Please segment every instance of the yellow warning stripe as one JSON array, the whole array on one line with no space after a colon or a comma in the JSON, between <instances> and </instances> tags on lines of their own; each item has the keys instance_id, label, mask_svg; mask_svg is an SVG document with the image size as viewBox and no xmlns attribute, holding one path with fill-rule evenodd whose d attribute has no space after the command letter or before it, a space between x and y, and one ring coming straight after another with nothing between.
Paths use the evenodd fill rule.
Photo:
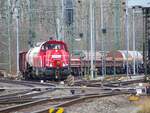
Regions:
<instances>
[{"instance_id":1,"label":"yellow warning stripe","mask_svg":"<svg viewBox=\"0 0 150 113\"><path fill-rule=\"evenodd\" d=\"M132 95L128 97L128 100L131 101L139 101L140 99L140 97L136 95Z\"/></svg>"},{"instance_id":2,"label":"yellow warning stripe","mask_svg":"<svg viewBox=\"0 0 150 113\"><path fill-rule=\"evenodd\" d=\"M61 107L57 109L59 110L55 113L64 113L64 108Z\"/></svg>"},{"instance_id":3,"label":"yellow warning stripe","mask_svg":"<svg viewBox=\"0 0 150 113\"><path fill-rule=\"evenodd\" d=\"M49 113L53 113L54 112L54 108L50 108L49 111Z\"/></svg>"},{"instance_id":4,"label":"yellow warning stripe","mask_svg":"<svg viewBox=\"0 0 150 113\"><path fill-rule=\"evenodd\" d=\"M64 108L60 107L61 108L58 108L54 109L56 108L51 108L49 109L49 113L64 113Z\"/></svg>"}]
</instances>

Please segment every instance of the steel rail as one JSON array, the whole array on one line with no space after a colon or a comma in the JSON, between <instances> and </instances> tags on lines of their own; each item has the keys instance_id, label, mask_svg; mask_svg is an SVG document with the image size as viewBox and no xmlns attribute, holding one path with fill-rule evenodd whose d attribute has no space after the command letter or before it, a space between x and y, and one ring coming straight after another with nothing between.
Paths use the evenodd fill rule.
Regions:
<instances>
[{"instance_id":1,"label":"steel rail","mask_svg":"<svg viewBox=\"0 0 150 113\"><path fill-rule=\"evenodd\" d=\"M129 94L129 92L113 92L109 93L99 94L94 95L90 95L86 96L85 94L85 96L70 100L69 101L58 104L59 105L50 106L41 110L36 111L32 111L32 113L48 113L49 109L51 108L66 107L72 106L72 105L83 102L85 100L95 98L99 98L113 96L123 94Z\"/></svg>"},{"instance_id":2,"label":"steel rail","mask_svg":"<svg viewBox=\"0 0 150 113\"><path fill-rule=\"evenodd\" d=\"M5 103L9 104L7 103L11 104L12 103L18 103L27 102L28 100L28 103L30 99L30 101L34 101L38 99L33 99L34 96L38 96L43 94L46 93L51 92L56 90L54 89L50 89L48 90L35 93L23 92L25 93L21 92L20 95L18 92L18 95L13 96L15 95L11 96L9 94L7 98L7 96L5 97L4 95L1 99L0 97L0 103L4 104Z\"/></svg>"},{"instance_id":3,"label":"steel rail","mask_svg":"<svg viewBox=\"0 0 150 113\"><path fill-rule=\"evenodd\" d=\"M31 92L33 90L28 89L30 90L21 91L21 92L14 93L3 95L0 96L0 100L4 98L14 97L12 96L14 96L23 94Z\"/></svg>"},{"instance_id":4,"label":"steel rail","mask_svg":"<svg viewBox=\"0 0 150 113\"><path fill-rule=\"evenodd\" d=\"M130 92L114 92L110 91L108 92L103 93L99 94L101 93L85 94L79 95L67 96L55 98L47 99L40 100L32 102L30 102L28 103L15 106L8 107L6 108L0 109L0 112L5 113L7 113L17 111L22 109L29 108L33 106L33 107L37 105L41 105L46 103L55 102L61 102L61 105L60 103L56 105L47 107L48 108L37 111L32 111L32 113L41 113L45 111L47 112L47 110L51 107L56 107L70 105L76 102L77 101L90 98L103 97L116 95L121 94L125 94ZM65 101L67 102L64 102Z\"/></svg>"},{"instance_id":5,"label":"steel rail","mask_svg":"<svg viewBox=\"0 0 150 113\"><path fill-rule=\"evenodd\" d=\"M13 84L26 86L29 87L35 87L33 85L29 84L22 83L18 81L10 80L1 80L0 78L0 82L3 83Z\"/></svg>"},{"instance_id":6,"label":"steel rail","mask_svg":"<svg viewBox=\"0 0 150 113\"><path fill-rule=\"evenodd\" d=\"M23 83L27 83L36 85L47 86L54 86L55 88L56 84L55 83L45 82L44 83L32 81L20 81Z\"/></svg>"},{"instance_id":7,"label":"steel rail","mask_svg":"<svg viewBox=\"0 0 150 113\"><path fill-rule=\"evenodd\" d=\"M47 83L43 83L32 81L26 81L12 80L4 80L0 79L0 82L5 83L13 84L22 85L30 87L34 87L34 85L47 86L51 86L55 87L56 85L57 84Z\"/></svg>"},{"instance_id":8,"label":"steel rail","mask_svg":"<svg viewBox=\"0 0 150 113\"><path fill-rule=\"evenodd\" d=\"M137 83L145 81L144 80L144 78L140 78L140 79L131 80L121 81L117 81L107 82L103 82L103 86L112 87L117 87L121 85L127 85ZM84 85L88 87L101 87L102 85L102 81L100 80L88 80L90 81L86 80L82 80L84 81L79 81L75 82L75 86L84 86Z\"/></svg>"},{"instance_id":9,"label":"steel rail","mask_svg":"<svg viewBox=\"0 0 150 113\"><path fill-rule=\"evenodd\" d=\"M1 109L0 108L0 113L7 113L15 111L26 108L33 106L42 104L48 102L56 101L65 100L77 98L80 96L78 95L74 95L72 96L61 97L55 98L49 98L48 100L48 98L40 100L39 100L32 102L27 103L19 105L17 105L5 108Z\"/></svg>"}]
</instances>

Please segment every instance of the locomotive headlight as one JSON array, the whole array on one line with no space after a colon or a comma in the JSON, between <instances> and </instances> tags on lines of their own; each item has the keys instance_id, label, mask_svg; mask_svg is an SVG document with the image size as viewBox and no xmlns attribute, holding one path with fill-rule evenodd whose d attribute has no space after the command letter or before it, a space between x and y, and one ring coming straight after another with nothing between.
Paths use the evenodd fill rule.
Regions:
<instances>
[{"instance_id":1,"label":"locomotive headlight","mask_svg":"<svg viewBox=\"0 0 150 113\"><path fill-rule=\"evenodd\" d=\"M64 62L63 65L64 68L66 66Z\"/></svg>"},{"instance_id":2,"label":"locomotive headlight","mask_svg":"<svg viewBox=\"0 0 150 113\"><path fill-rule=\"evenodd\" d=\"M60 59L61 57L61 55L52 55L52 58L56 59Z\"/></svg>"},{"instance_id":3,"label":"locomotive headlight","mask_svg":"<svg viewBox=\"0 0 150 113\"><path fill-rule=\"evenodd\" d=\"M50 67L52 67L52 63L50 63Z\"/></svg>"},{"instance_id":4,"label":"locomotive headlight","mask_svg":"<svg viewBox=\"0 0 150 113\"><path fill-rule=\"evenodd\" d=\"M60 63L61 62L57 61L57 65L60 65Z\"/></svg>"},{"instance_id":5,"label":"locomotive headlight","mask_svg":"<svg viewBox=\"0 0 150 113\"><path fill-rule=\"evenodd\" d=\"M68 64L63 63L63 67L68 66Z\"/></svg>"}]
</instances>

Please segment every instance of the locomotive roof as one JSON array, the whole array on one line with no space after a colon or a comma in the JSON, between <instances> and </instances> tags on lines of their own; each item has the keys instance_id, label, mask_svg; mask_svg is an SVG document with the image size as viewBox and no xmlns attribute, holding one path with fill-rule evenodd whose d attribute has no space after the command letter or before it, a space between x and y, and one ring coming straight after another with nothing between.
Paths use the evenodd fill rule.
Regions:
<instances>
[{"instance_id":1,"label":"locomotive roof","mask_svg":"<svg viewBox=\"0 0 150 113\"><path fill-rule=\"evenodd\" d=\"M39 51L44 44L60 44L64 45L66 51L68 51L68 49L66 43L62 41L54 40L48 40L50 41L38 42L34 48L38 48L35 50Z\"/></svg>"},{"instance_id":2,"label":"locomotive roof","mask_svg":"<svg viewBox=\"0 0 150 113\"><path fill-rule=\"evenodd\" d=\"M66 45L63 41L53 40L48 40L50 41L38 42L36 43L36 47L40 46L38 47L40 47L44 44L49 43L57 44L57 43Z\"/></svg>"}]
</instances>

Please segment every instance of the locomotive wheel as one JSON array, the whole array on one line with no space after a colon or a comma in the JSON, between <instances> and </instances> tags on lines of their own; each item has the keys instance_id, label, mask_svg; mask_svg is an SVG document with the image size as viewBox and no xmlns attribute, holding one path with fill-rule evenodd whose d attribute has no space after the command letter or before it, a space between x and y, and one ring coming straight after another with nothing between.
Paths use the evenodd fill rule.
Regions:
<instances>
[{"instance_id":1,"label":"locomotive wheel","mask_svg":"<svg viewBox=\"0 0 150 113\"><path fill-rule=\"evenodd\" d=\"M32 72L30 71L26 72L23 74L23 79L26 80L32 80L33 78L32 76Z\"/></svg>"},{"instance_id":2,"label":"locomotive wheel","mask_svg":"<svg viewBox=\"0 0 150 113\"><path fill-rule=\"evenodd\" d=\"M31 75L32 74L28 73L24 76L24 80L31 80L32 78L31 79Z\"/></svg>"},{"instance_id":3,"label":"locomotive wheel","mask_svg":"<svg viewBox=\"0 0 150 113\"><path fill-rule=\"evenodd\" d=\"M26 71L23 75L22 80L29 80L28 73Z\"/></svg>"}]
</instances>

